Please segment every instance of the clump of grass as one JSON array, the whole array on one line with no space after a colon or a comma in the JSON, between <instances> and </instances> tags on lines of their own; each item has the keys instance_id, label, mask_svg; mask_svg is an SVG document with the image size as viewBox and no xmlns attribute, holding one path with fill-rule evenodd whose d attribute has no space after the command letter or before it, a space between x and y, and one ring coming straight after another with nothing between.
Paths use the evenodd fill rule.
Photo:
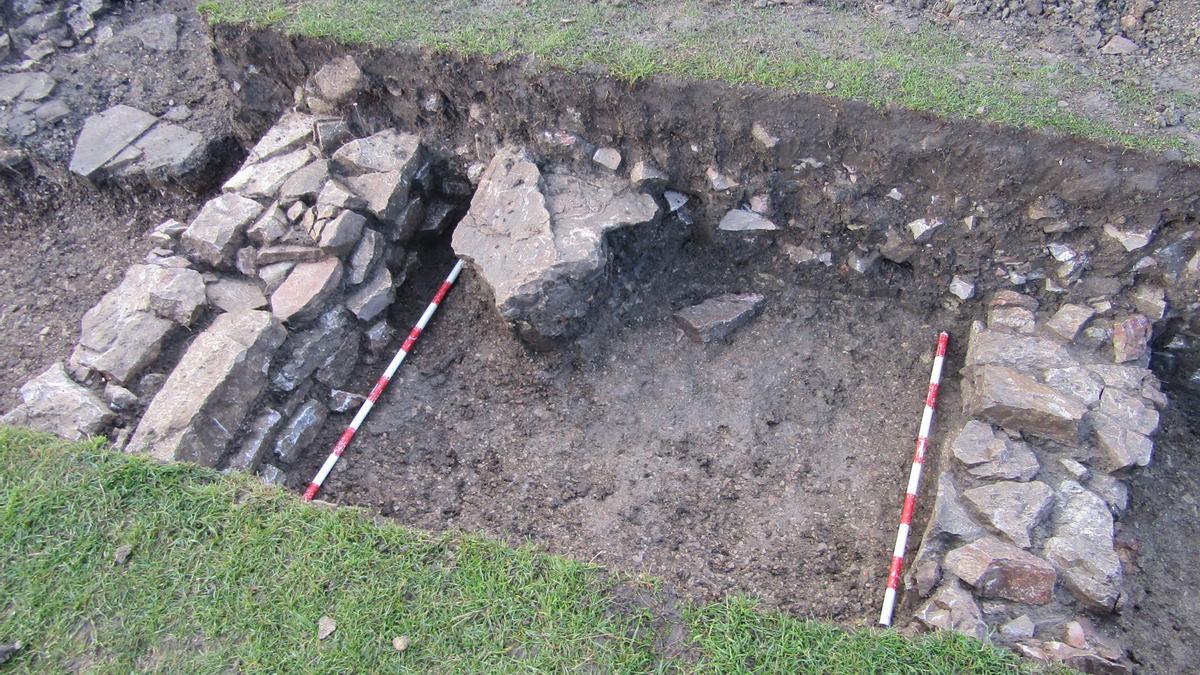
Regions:
<instances>
[{"instance_id":1,"label":"clump of grass","mask_svg":"<svg viewBox=\"0 0 1200 675\"><path fill-rule=\"evenodd\" d=\"M685 660L669 658L655 651L656 626L672 619L617 603L613 591L618 584L635 585L653 595L660 581L604 573L597 567L468 534L430 534L375 520L362 510L321 508L245 475L222 476L211 470L109 452L100 441L70 444L40 434L0 427L0 618L0 642L24 644L9 666L19 671L184 672L666 672L1029 672L1033 668L1008 652L960 636L937 635L909 641L892 631L852 631L760 610L752 600L736 597L712 604L687 605L683 618L692 649ZM337 629L323 641L316 633L320 617L332 617ZM404 635L411 642L398 652L391 640Z\"/></svg>"}]
</instances>

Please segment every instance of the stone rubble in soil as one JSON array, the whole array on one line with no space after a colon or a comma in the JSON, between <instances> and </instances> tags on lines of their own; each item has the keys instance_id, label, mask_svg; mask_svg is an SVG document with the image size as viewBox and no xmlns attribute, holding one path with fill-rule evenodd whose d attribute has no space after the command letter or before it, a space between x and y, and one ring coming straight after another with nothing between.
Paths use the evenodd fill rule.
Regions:
<instances>
[{"instance_id":1,"label":"stone rubble in soil","mask_svg":"<svg viewBox=\"0 0 1200 675\"><path fill-rule=\"evenodd\" d=\"M653 229L666 212L690 220L690 195L669 188L667 176L647 160L624 162L621 148L604 147L571 163L544 165L525 147L501 146L483 166L475 156L440 157L416 135L391 128L357 138L342 112L371 84L352 58L343 57L318 70L298 93L297 109L285 113L249 152L245 163L187 225L168 219L147 235L157 247L83 317L79 343L66 364L56 364L21 388L22 404L2 419L76 439L110 430L116 446L161 458L258 473L267 482L280 483L332 414L349 412L363 400L345 389L355 364L382 362L397 337L384 313L404 289L419 241L439 237L454 223L453 248L479 274L500 315L529 346L552 349L582 334L596 298L612 285L609 240L613 232ZM1051 298L1081 283L1093 255L1132 264L1154 240L1158 229L1118 221L1091 240L1049 244L1045 261L992 261L996 279L956 273L946 288L945 303L986 302L986 320L971 327L962 378L965 425L948 436L929 525L906 579L908 594L922 599L914 617L926 625L1007 643L1025 655L1089 670L1122 670L1123 650L1103 634L1103 617L1122 608L1124 556L1113 537L1113 524L1127 506L1129 473L1151 462L1160 409L1168 403L1148 367L1153 327L1171 314L1167 293L1194 283L1200 269L1191 231L1137 264L1160 273L1161 284L1097 283L1086 301L1044 306L1031 296L995 286L1043 281ZM151 180L189 166L196 144L185 128L135 109L118 106L89 119L78 139L71 169L96 181L118 178L135 169ZM845 252L842 269L868 275L884 261L901 264L962 228L974 232L974 215L960 223L928 215L891 230L885 241ZM716 294L673 317L696 342L722 341L753 319L767 300L760 294ZM757 194L710 222L724 237L778 237L770 195ZM1046 194L1030 202L1025 215L1049 235L1076 230L1064 200ZM833 266L835 252L782 241L779 249L796 264ZM714 192L732 191L745 179L712 166L706 176ZM13 96L40 96L53 85L24 79ZM780 140L756 123L752 140L766 149ZM805 170L826 166L813 158Z\"/></svg>"}]
</instances>

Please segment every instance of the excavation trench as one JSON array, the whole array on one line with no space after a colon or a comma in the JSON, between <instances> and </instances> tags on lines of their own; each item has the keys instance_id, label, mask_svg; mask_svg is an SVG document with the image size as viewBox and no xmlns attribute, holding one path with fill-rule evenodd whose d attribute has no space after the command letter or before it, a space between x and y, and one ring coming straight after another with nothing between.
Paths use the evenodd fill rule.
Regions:
<instances>
[{"instance_id":1,"label":"excavation trench","mask_svg":"<svg viewBox=\"0 0 1200 675\"><path fill-rule=\"evenodd\" d=\"M452 241L479 181L478 169L505 148L521 147L541 170L569 172L586 184L633 180L629 170L641 161L661 167L662 181L646 188L660 208L652 223L608 232L602 269L571 332L535 344L497 311L495 287L473 260L321 491L322 500L367 507L419 528L477 530L628 572L648 572L700 599L745 592L793 614L868 625L877 617L938 330L952 336L909 559L931 514L940 474L957 470L948 446L968 421L961 375L975 321L989 322L1006 341L1040 335L1055 310L1070 303L1095 310L1086 357L1112 359L1111 336L1131 314L1151 314L1156 297L1167 308L1153 320L1156 369L1169 395L1154 465L1117 474L1133 486L1128 510L1113 508L1126 589L1116 612L1087 610L1060 582L1051 602L1032 606L992 598L978 605L989 628L1028 613L1041 640L1059 640L1066 621L1085 615L1126 647L1125 661L1167 671L1197 659L1188 578L1187 542L1197 523L1188 468L1195 463L1196 311L1199 168L1172 159L902 111L704 83L657 80L630 85L599 74L558 72L529 62L497 63L422 52L353 51L366 85L322 114L345 121L349 139L393 129L420 137L429 170L412 184L427 202L453 205L450 227L435 236L396 239L379 263L401 284L382 317L399 335L381 349L354 349L341 388L365 397L457 258ZM329 43L223 26L213 32L219 69L240 91L233 126L248 148L308 89L311 75L349 50ZM47 204L80 205L60 233L70 241L103 248L150 229L163 214L189 219L204 200L192 195L121 186L97 193L71 182ZM711 297L761 293L762 311L724 339L698 343L680 329L674 315ZM304 489L355 411L332 412L294 456L254 457L281 469L288 488ZM144 251L138 248L109 270L74 250L64 267L47 254L40 264L57 284L107 271L109 289ZM244 435L268 407L292 413L306 396L328 404L330 383L308 390L291 385L248 398ZM211 307L190 329L174 331L152 373L166 376L220 317ZM1057 489L1067 478L1059 458L1088 454L1036 438L1041 479ZM20 369L37 361L18 323L0 332ZM778 229L742 232L719 227L731 212L744 219L751 208ZM900 607L900 625L932 599L910 579ZM20 246L49 248L28 234L40 220L32 216L3 231ZM46 349L69 353L73 329L66 325L42 339ZM597 148L614 148L625 160L615 173L592 160ZM93 288L66 309L72 327L99 295ZM86 226L93 219L121 219L125 232L101 236ZM993 301L1041 303L1026 321ZM1053 532L1049 513L1032 531L1037 552ZM266 361L275 378L294 342L285 342ZM669 210L664 187L688 196L685 208ZM37 318L63 308L36 299L27 308ZM291 341L317 319L288 319ZM32 276L8 285L14 298L27 296ZM379 319L352 320L351 342ZM145 402L118 420L131 432ZM228 448L212 464L227 468L234 461ZM382 217L364 227L386 236ZM298 211L316 210L313 193Z\"/></svg>"}]
</instances>

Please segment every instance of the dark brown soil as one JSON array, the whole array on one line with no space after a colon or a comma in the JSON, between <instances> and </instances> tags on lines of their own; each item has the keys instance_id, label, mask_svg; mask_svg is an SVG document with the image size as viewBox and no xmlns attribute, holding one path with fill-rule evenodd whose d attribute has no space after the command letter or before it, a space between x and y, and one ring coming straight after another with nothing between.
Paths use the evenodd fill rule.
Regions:
<instances>
[{"instance_id":1,"label":"dark brown soil","mask_svg":"<svg viewBox=\"0 0 1200 675\"><path fill-rule=\"evenodd\" d=\"M465 275L322 492L323 499L370 506L410 524L432 529L461 528L539 544L553 551L634 572L647 571L703 598L734 592L755 594L790 612L866 624L877 610L938 328L946 324L890 298L857 296L833 269L826 271L823 286L798 284L799 271L770 263L772 255L740 260L718 249L685 241L660 269L626 270L631 287L603 308L596 328L564 353L538 354L527 351L496 317L476 276ZM700 345L687 340L670 319L673 310L725 291L766 293L765 313L725 343ZM429 254L419 279L405 290L397 326L411 324L451 263L444 251ZM347 418L335 422L290 476L294 485L308 481ZM959 413L957 385L946 387L940 428L949 428ZM354 382L361 393L369 390L383 364L360 367Z\"/></svg>"}]
</instances>

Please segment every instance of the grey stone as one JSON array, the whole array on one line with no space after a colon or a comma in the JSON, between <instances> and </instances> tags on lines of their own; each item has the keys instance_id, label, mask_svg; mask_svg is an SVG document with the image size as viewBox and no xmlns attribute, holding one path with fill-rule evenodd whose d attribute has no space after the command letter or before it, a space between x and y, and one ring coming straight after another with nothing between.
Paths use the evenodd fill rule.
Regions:
<instances>
[{"instance_id":1,"label":"grey stone","mask_svg":"<svg viewBox=\"0 0 1200 675\"><path fill-rule=\"evenodd\" d=\"M1012 306L994 307L989 310L988 317L988 328L1004 327L1023 334L1031 334L1035 332L1036 320L1034 313L1026 308Z\"/></svg>"},{"instance_id":2,"label":"grey stone","mask_svg":"<svg viewBox=\"0 0 1200 675\"><path fill-rule=\"evenodd\" d=\"M985 640L987 633L987 626L977 603L971 593L956 582L952 580L941 586L929 601L916 611L915 618L931 629L955 631L977 640Z\"/></svg>"},{"instance_id":3,"label":"grey stone","mask_svg":"<svg viewBox=\"0 0 1200 675\"><path fill-rule=\"evenodd\" d=\"M193 342L147 410L129 444L129 452L150 454L159 459L188 461L216 467L252 406L265 387L267 370L272 353L285 339L286 331L268 312L244 311L223 314Z\"/></svg>"},{"instance_id":4,"label":"grey stone","mask_svg":"<svg viewBox=\"0 0 1200 675\"><path fill-rule=\"evenodd\" d=\"M311 139L313 131L313 119L311 115L290 111L281 116L274 126L266 132L249 152L246 161L246 165L255 164L284 153L290 152L304 147L307 142Z\"/></svg>"},{"instance_id":5,"label":"grey stone","mask_svg":"<svg viewBox=\"0 0 1200 675\"><path fill-rule=\"evenodd\" d=\"M283 237L289 230L288 220L277 204L266 208L257 220L246 229L246 236L258 246L268 246Z\"/></svg>"},{"instance_id":6,"label":"grey stone","mask_svg":"<svg viewBox=\"0 0 1200 675\"><path fill-rule=\"evenodd\" d=\"M206 295L208 302L226 312L233 312L241 310L259 309L267 306L268 301L258 283L248 279L239 279L228 277L221 277L216 281L206 285Z\"/></svg>"},{"instance_id":7,"label":"grey stone","mask_svg":"<svg viewBox=\"0 0 1200 675\"><path fill-rule=\"evenodd\" d=\"M324 159L317 159L294 173L283 182L279 190L279 199L281 204L285 206L294 204L301 200L311 202L315 200L329 178L329 161Z\"/></svg>"},{"instance_id":8,"label":"grey stone","mask_svg":"<svg viewBox=\"0 0 1200 675\"><path fill-rule=\"evenodd\" d=\"M279 433L273 450L280 460L288 464L293 463L304 449L315 439L327 415L327 410L319 401L311 400L302 405L291 418Z\"/></svg>"},{"instance_id":9,"label":"grey stone","mask_svg":"<svg viewBox=\"0 0 1200 675\"><path fill-rule=\"evenodd\" d=\"M91 14L81 8L77 7L71 10L68 15L67 23L72 33L77 39L82 38L89 33L95 28L95 23ZM0 53L4 50L0 49Z\"/></svg>"},{"instance_id":10,"label":"grey stone","mask_svg":"<svg viewBox=\"0 0 1200 675\"><path fill-rule=\"evenodd\" d=\"M913 568L912 575L912 583L907 585L906 588L915 587L920 597L928 597L941 581L941 566L937 560L929 558L918 559Z\"/></svg>"},{"instance_id":11,"label":"grey stone","mask_svg":"<svg viewBox=\"0 0 1200 675\"><path fill-rule=\"evenodd\" d=\"M992 537L984 537L947 553L944 565L945 569L974 588L980 597L1004 599L1023 604L1043 605L1051 602L1057 577L1054 567L1041 558Z\"/></svg>"},{"instance_id":12,"label":"grey stone","mask_svg":"<svg viewBox=\"0 0 1200 675\"><path fill-rule=\"evenodd\" d=\"M970 489L963 492L964 503L989 526L1009 539L1012 543L1021 548L1028 548L1032 545L1031 532L1047 515L1054 500L1054 493L1045 483L1035 481L1026 483L1009 481L1002 481Z\"/></svg>"},{"instance_id":13,"label":"grey stone","mask_svg":"<svg viewBox=\"0 0 1200 675\"><path fill-rule=\"evenodd\" d=\"M1122 480L1107 474L1097 473L1091 477L1088 487L1105 501L1114 515L1119 516L1128 508L1129 488Z\"/></svg>"},{"instance_id":14,"label":"grey stone","mask_svg":"<svg viewBox=\"0 0 1200 675\"><path fill-rule=\"evenodd\" d=\"M70 107L63 100L55 99L42 104L34 110L34 116L40 121L46 124L53 124L69 116L71 111Z\"/></svg>"},{"instance_id":15,"label":"grey stone","mask_svg":"<svg viewBox=\"0 0 1200 675\"><path fill-rule=\"evenodd\" d=\"M1145 382L1152 377L1152 373L1148 368L1132 365L1093 364L1087 366L1088 370L1100 378L1106 387L1114 387L1130 393L1140 392Z\"/></svg>"},{"instance_id":16,"label":"grey stone","mask_svg":"<svg viewBox=\"0 0 1200 675\"><path fill-rule=\"evenodd\" d=\"M719 192L727 191L740 186L740 183L732 178L725 175L715 167L709 167L706 171L706 176L712 189Z\"/></svg>"},{"instance_id":17,"label":"grey stone","mask_svg":"<svg viewBox=\"0 0 1200 675\"><path fill-rule=\"evenodd\" d=\"M281 263L312 263L326 258L327 254L315 246L310 246L286 244L281 244L266 247L257 251L256 256L256 265L260 268Z\"/></svg>"},{"instance_id":18,"label":"grey stone","mask_svg":"<svg viewBox=\"0 0 1200 675\"><path fill-rule=\"evenodd\" d=\"M912 235L914 242L920 244L928 242L933 236L937 229L944 224L942 220L934 218L922 218L909 222L907 227Z\"/></svg>"},{"instance_id":19,"label":"grey stone","mask_svg":"<svg viewBox=\"0 0 1200 675\"><path fill-rule=\"evenodd\" d=\"M366 222L365 217L353 211L344 211L330 221L318 221L314 231L310 233L324 252L332 255L343 256L351 250L358 242Z\"/></svg>"},{"instance_id":20,"label":"grey stone","mask_svg":"<svg viewBox=\"0 0 1200 675\"><path fill-rule=\"evenodd\" d=\"M1026 212L1029 219L1033 221L1054 220L1064 217L1066 211L1064 202L1058 197L1054 195L1041 195L1031 203Z\"/></svg>"},{"instance_id":21,"label":"grey stone","mask_svg":"<svg viewBox=\"0 0 1200 675\"><path fill-rule=\"evenodd\" d=\"M498 310L529 341L543 344L575 333L595 301L608 271L607 233L611 230L657 222L658 206L651 195L637 193L615 176L602 175L583 180L568 173L554 172L543 174L522 149L504 148L496 154L484 175L469 210L454 232L453 247L457 254L471 263L491 290Z\"/></svg>"},{"instance_id":22,"label":"grey stone","mask_svg":"<svg viewBox=\"0 0 1200 675\"><path fill-rule=\"evenodd\" d=\"M1138 311L1152 321L1160 320L1166 315L1167 303L1165 291L1162 287L1140 286L1134 292L1131 299Z\"/></svg>"},{"instance_id":23,"label":"grey stone","mask_svg":"<svg viewBox=\"0 0 1200 675\"><path fill-rule=\"evenodd\" d=\"M345 301L346 307L352 311L359 320L366 321L371 321L390 306L395 301L395 286L392 275L386 266L379 266L374 275L350 294Z\"/></svg>"},{"instance_id":24,"label":"grey stone","mask_svg":"<svg viewBox=\"0 0 1200 675\"><path fill-rule=\"evenodd\" d=\"M1088 479L1091 473L1087 467L1081 463L1073 459L1067 457L1063 457L1058 459L1060 465L1071 478L1077 481L1083 481Z\"/></svg>"},{"instance_id":25,"label":"grey stone","mask_svg":"<svg viewBox=\"0 0 1200 675\"><path fill-rule=\"evenodd\" d=\"M658 190L665 186L667 181L667 176L651 162L647 160L643 160L635 163L630 172L630 179L635 188L641 190Z\"/></svg>"},{"instance_id":26,"label":"grey stone","mask_svg":"<svg viewBox=\"0 0 1200 675\"><path fill-rule=\"evenodd\" d=\"M991 309L1002 307L1021 307L1033 311L1037 311L1039 304L1038 300L1030 296L1010 290L1002 290L994 293L988 301L988 308Z\"/></svg>"},{"instance_id":27,"label":"grey stone","mask_svg":"<svg viewBox=\"0 0 1200 675\"><path fill-rule=\"evenodd\" d=\"M301 221L305 215L305 214L310 212L309 208L302 202L296 202L291 205L286 212L287 219L291 223L297 223Z\"/></svg>"},{"instance_id":28,"label":"grey stone","mask_svg":"<svg viewBox=\"0 0 1200 675\"><path fill-rule=\"evenodd\" d=\"M1117 471L1133 466L1147 466L1151 460L1153 452L1153 442L1146 436L1128 428L1120 422L1103 413L1096 413L1090 419L1096 441L1101 451L1103 466L1109 471Z\"/></svg>"},{"instance_id":29,"label":"grey stone","mask_svg":"<svg viewBox=\"0 0 1200 675\"><path fill-rule=\"evenodd\" d=\"M1109 55L1123 55L1135 53L1138 48L1137 44L1125 37L1120 35L1114 35L1100 50L1102 54Z\"/></svg>"},{"instance_id":30,"label":"grey stone","mask_svg":"<svg viewBox=\"0 0 1200 675\"><path fill-rule=\"evenodd\" d=\"M261 214L262 206L250 199L234 194L223 194L208 201L182 235L181 239L185 250L191 258L215 267L229 269L233 264L235 255L245 240L245 229Z\"/></svg>"},{"instance_id":31,"label":"grey stone","mask_svg":"<svg viewBox=\"0 0 1200 675\"><path fill-rule=\"evenodd\" d=\"M423 162L423 152L419 137L389 129L380 132L368 137L348 142L334 153L332 161L337 170L344 175L352 176L370 173L399 173L406 185L410 183Z\"/></svg>"},{"instance_id":32,"label":"grey stone","mask_svg":"<svg viewBox=\"0 0 1200 675\"><path fill-rule=\"evenodd\" d=\"M226 192L237 192L246 197L258 199L273 199L278 195L283 184L294 174L306 167L313 158L308 148L302 148L255 163L247 163L224 184L222 189Z\"/></svg>"},{"instance_id":33,"label":"grey stone","mask_svg":"<svg viewBox=\"0 0 1200 675\"><path fill-rule=\"evenodd\" d=\"M970 474L979 478L992 479L1029 480L1036 475L1040 467L1036 457L1027 444L1011 440L1005 436L995 434L989 425L972 419L968 422L956 437L951 446L952 453L967 469Z\"/></svg>"},{"instance_id":34,"label":"grey stone","mask_svg":"<svg viewBox=\"0 0 1200 675\"><path fill-rule=\"evenodd\" d=\"M301 263L296 265L287 278L271 295L272 312L281 321L303 322L317 315L338 290L343 273L343 266L337 258L331 257L320 261Z\"/></svg>"},{"instance_id":35,"label":"grey stone","mask_svg":"<svg viewBox=\"0 0 1200 675\"><path fill-rule=\"evenodd\" d=\"M344 179L346 188L358 198L345 202L352 205L344 208L363 208L384 223L395 223L403 212L408 200L410 181L401 171L370 173ZM362 207L355 206L361 202Z\"/></svg>"},{"instance_id":36,"label":"grey stone","mask_svg":"<svg viewBox=\"0 0 1200 675\"><path fill-rule=\"evenodd\" d=\"M922 551L932 547L940 548L944 544L960 541L970 542L984 535L985 530L972 519L960 502L957 488L950 474L945 472L938 476L938 485L934 504L923 537L921 547ZM924 557L919 553L918 558Z\"/></svg>"},{"instance_id":37,"label":"grey stone","mask_svg":"<svg viewBox=\"0 0 1200 675\"><path fill-rule=\"evenodd\" d=\"M1072 366L1068 368L1058 368L1047 370L1044 374L1043 379L1047 385L1078 400L1085 405L1090 407L1099 402L1101 394L1104 389L1102 382L1090 369L1082 366Z\"/></svg>"},{"instance_id":38,"label":"grey stone","mask_svg":"<svg viewBox=\"0 0 1200 675\"><path fill-rule=\"evenodd\" d=\"M699 304L680 310L673 315L676 322L694 342L705 343L724 339L749 322L761 309L766 299L760 294L750 294L727 294L710 298Z\"/></svg>"},{"instance_id":39,"label":"grey stone","mask_svg":"<svg viewBox=\"0 0 1200 675\"><path fill-rule=\"evenodd\" d=\"M952 279L949 288L950 292L961 300L967 300L973 297L975 292L975 283L970 279L956 275Z\"/></svg>"},{"instance_id":40,"label":"grey stone","mask_svg":"<svg viewBox=\"0 0 1200 675\"><path fill-rule=\"evenodd\" d=\"M155 124L157 120L153 115L125 105L117 105L102 112L91 115L85 121L77 141L69 167L72 172L87 178L93 177L97 171Z\"/></svg>"},{"instance_id":41,"label":"grey stone","mask_svg":"<svg viewBox=\"0 0 1200 675\"><path fill-rule=\"evenodd\" d=\"M1155 232L1155 228L1149 227L1119 228L1111 224L1104 224L1103 231L1105 235L1117 241L1128 253L1146 247L1153 239Z\"/></svg>"},{"instance_id":42,"label":"grey stone","mask_svg":"<svg viewBox=\"0 0 1200 675\"><path fill-rule=\"evenodd\" d=\"M392 222L392 227L387 229L388 239L394 242L407 242L421 229L425 222L426 206L424 199L419 195L412 195L402 211Z\"/></svg>"},{"instance_id":43,"label":"grey stone","mask_svg":"<svg viewBox=\"0 0 1200 675\"><path fill-rule=\"evenodd\" d=\"M238 249L235 255L235 268L237 272L246 277L252 277L257 275L258 266L257 261L258 251L252 246L246 246Z\"/></svg>"},{"instance_id":44,"label":"grey stone","mask_svg":"<svg viewBox=\"0 0 1200 675\"><path fill-rule=\"evenodd\" d=\"M1139 395L1127 393L1115 388L1104 389L1100 402L1099 411L1118 423L1140 434L1147 436L1153 435L1157 430L1159 423L1159 413L1152 405L1148 405Z\"/></svg>"},{"instance_id":45,"label":"grey stone","mask_svg":"<svg viewBox=\"0 0 1200 675\"><path fill-rule=\"evenodd\" d=\"M365 400L363 396L349 392L337 389L332 389L330 396L330 400L329 407L332 412L343 413L359 408Z\"/></svg>"},{"instance_id":46,"label":"grey stone","mask_svg":"<svg viewBox=\"0 0 1200 675\"><path fill-rule=\"evenodd\" d=\"M271 295L284 282L296 263L292 262L279 262L261 266L258 270L257 274L264 284L264 292Z\"/></svg>"},{"instance_id":47,"label":"grey stone","mask_svg":"<svg viewBox=\"0 0 1200 675\"><path fill-rule=\"evenodd\" d=\"M363 90L367 84L365 75L349 54L328 63L318 70L305 85L305 89L308 94L307 103L313 112L322 114L332 112Z\"/></svg>"},{"instance_id":48,"label":"grey stone","mask_svg":"<svg viewBox=\"0 0 1200 675\"><path fill-rule=\"evenodd\" d=\"M447 202L435 201L426 208L425 217L417 232L424 238L434 238L441 235L453 222L453 217L456 213L457 207Z\"/></svg>"},{"instance_id":49,"label":"grey stone","mask_svg":"<svg viewBox=\"0 0 1200 675\"><path fill-rule=\"evenodd\" d=\"M325 184L317 196L316 207L316 216L321 219L326 219L334 216L342 209L358 209L365 210L367 206L367 200L356 194L348 187L337 180L329 179Z\"/></svg>"},{"instance_id":50,"label":"grey stone","mask_svg":"<svg viewBox=\"0 0 1200 675\"><path fill-rule=\"evenodd\" d=\"M185 231L187 226L174 219L167 219L154 228L147 236L150 241L160 246L167 247L172 247L176 243L183 231Z\"/></svg>"},{"instance_id":51,"label":"grey stone","mask_svg":"<svg viewBox=\"0 0 1200 675\"><path fill-rule=\"evenodd\" d=\"M318 325L290 336L281 351L280 365L271 378L271 386L278 391L288 392L296 390L302 382L322 368L330 366L341 350L349 335L356 336L350 315L338 305L321 316Z\"/></svg>"},{"instance_id":52,"label":"grey stone","mask_svg":"<svg viewBox=\"0 0 1200 675\"><path fill-rule=\"evenodd\" d=\"M880 249L881 256L889 260L898 263L904 263L911 259L919 250L908 238L891 228L888 228L885 233L885 240Z\"/></svg>"},{"instance_id":53,"label":"grey stone","mask_svg":"<svg viewBox=\"0 0 1200 675\"><path fill-rule=\"evenodd\" d=\"M202 276L194 270L147 265L134 265L129 268L120 285L105 295L82 319L80 341L72 356L72 365L100 372L116 383L127 383L158 357L163 343L171 329L176 325L189 326L198 316L206 303Z\"/></svg>"},{"instance_id":54,"label":"grey stone","mask_svg":"<svg viewBox=\"0 0 1200 675\"><path fill-rule=\"evenodd\" d=\"M104 388L103 393L103 398L110 408L117 411L129 411L135 408L139 402L138 396L131 391L113 382L108 382Z\"/></svg>"},{"instance_id":55,"label":"grey stone","mask_svg":"<svg viewBox=\"0 0 1200 675\"><path fill-rule=\"evenodd\" d=\"M283 420L283 415L278 411L272 408L266 408L250 422L243 441L229 463L230 468L247 472L254 471L260 463Z\"/></svg>"},{"instance_id":56,"label":"grey stone","mask_svg":"<svg viewBox=\"0 0 1200 675\"><path fill-rule=\"evenodd\" d=\"M770 231L779 229L776 224L758 214L751 211L740 209L734 209L727 212L722 218L719 224L719 229L725 231L739 232L750 231Z\"/></svg>"},{"instance_id":57,"label":"grey stone","mask_svg":"<svg viewBox=\"0 0 1200 675\"><path fill-rule=\"evenodd\" d=\"M621 154L616 148L606 147L595 150L592 158L594 162L612 171L616 171L620 167L622 160Z\"/></svg>"},{"instance_id":58,"label":"grey stone","mask_svg":"<svg viewBox=\"0 0 1200 675\"><path fill-rule=\"evenodd\" d=\"M207 144L202 136L183 127L165 122L159 122L107 163L103 169L114 175L124 177L144 174L152 178L167 179L183 176L201 167L207 159Z\"/></svg>"},{"instance_id":59,"label":"grey stone","mask_svg":"<svg viewBox=\"0 0 1200 675\"><path fill-rule=\"evenodd\" d=\"M667 203L669 212L674 213L684 206L689 201L689 196L685 194L676 191L668 190L664 192L664 198Z\"/></svg>"},{"instance_id":60,"label":"grey stone","mask_svg":"<svg viewBox=\"0 0 1200 675\"><path fill-rule=\"evenodd\" d=\"M383 353L389 347L396 337L396 330L388 324L386 320L381 320L372 325L367 331L365 335L367 340L367 348L370 353L377 354Z\"/></svg>"},{"instance_id":61,"label":"grey stone","mask_svg":"<svg viewBox=\"0 0 1200 675\"><path fill-rule=\"evenodd\" d=\"M1056 340L1038 336L1015 335L997 330L984 330L972 334L969 340L965 366L998 365L1026 372L1040 374L1046 370L1056 368L1066 368L1079 365L1065 345Z\"/></svg>"},{"instance_id":62,"label":"grey stone","mask_svg":"<svg viewBox=\"0 0 1200 675\"><path fill-rule=\"evenodd\" d=\"M317 371L315 376L317 381L332 388L337 388L345 386L359 360L361 340L357 330L350 330L345 333L333 354Z\"/></svg>"},{"instance_id":63,"label":"grey stone","mask_svg":"<svg viewBox=\"0 0 1200 675\"><path fill-rule=\"evenodd\" d=\"M1083 419L1088 409L1083 403L1012 369L999 366L990 365L968 368L964 379L963 394L963 408L965 414L988 421L998 426L1041 437L1068 445L1074 445L1079 441Z\"/></svg>"},{"instance_id":64,"label":"grey stone","mask_svg":"<svg viewBox=\"0 0 1200 675\"><path fill-rule=\"evenodd\" d=\"M179 20L177 15L166 13L144 19L125 29L121 34L130 36L140 41L146 48L161 51L173 51L179 48Z\"/></svg>"},{"instance_id":65,"label":"grey stone","mask_svg":"<svg viewBox=\"0 0 1200 675\"><path fill-rule=\"evenodd\" d=\"M1113 519L1108 507L1100 497L1073 481L1065 481L1059 486L1053 518L1053 535L1044 546L1045 555L1059 571L1067 588L1088 607L1099 612L1113 612L1122 592L1123 574L1120 560L1113 548Z\"/></svg>"},{"instance_id":66,"label":"grey stone","mask_svg":"<svg viewBox=\"0 0 1200 675\"><path fill-rule=\"evenodd\" d=\"M349 268L348 281L351 286L356 286L364 282L375 267L383 258L386 243L383 236L376 231L368 228L363 230L361 238L352 253L348 262Z\"/></svg>"},{"instance_id":67,"label":"grey stone","mask_svg":"<svg viewBox=\"0 0 1200 675\"><path fill-rule=\"evenodd\" d=\"M765 149L772 149L778 144L779 138L770 133L761 123L755 122L751 128L751 135L760 146Z\"/></svg>"},{"instance_id":68,"label":"grey stone","mask_svg":"<svg viewBox=\"0 0 1200 675\"><path fill-rule=\"evenodd\" d=\"M23 384L20 389L21 404L0 419L0 423L27 427L34 430L52 433L71 440L79 440L102 433L115 417L103 401L88 389L74 382L69 376L61 363L56 363L36 377Z\"/></svg>"},{"instance_id":69,"label":"grey stone","mask_svg":"<svg viewBox=\"0 0 1200 675\"><path fill-rule=\"evenodd\" d=\"M321 152L328 154L333 152L342 145L352 139L352 135L348 125L345 121L339 118L316 119L312 126L317 146Z\"/></svg>"},{"instance_id":70,"label":"grey stone","mask_svg":"<svg viewBox=\"0 0 1200 675\"><path fill-rule=\"evenodd\" d=\"M266 464L261 466L258 472L260 478L264 484L282 487L286 485L286 473L274 465Z\"/></svg>"},{"instance_id":71,"label":"grey stone","mask_svg":"<svg viewBox=\"0 0 1200 675\"><path fill-rule=\"evenodd\" d=\"M0 75L0 103L11 103L18 100L25 101L41 101L48 97L53 91L57 81L47 73L35 71Z\"/></svg>"},{"instance_id":72,"label":"grey stone","mask_svg":"<svg viewBox=\"0 0 1200 675\"><path fill-rule=\"evenodd\" d=\"M1033 621L1028 615L1022 614L1016 618L1003 624L1000 628L1000 635L1009 641L1015 641L1034 637L1036 627Z\"/></svg>"}]
</instances>

